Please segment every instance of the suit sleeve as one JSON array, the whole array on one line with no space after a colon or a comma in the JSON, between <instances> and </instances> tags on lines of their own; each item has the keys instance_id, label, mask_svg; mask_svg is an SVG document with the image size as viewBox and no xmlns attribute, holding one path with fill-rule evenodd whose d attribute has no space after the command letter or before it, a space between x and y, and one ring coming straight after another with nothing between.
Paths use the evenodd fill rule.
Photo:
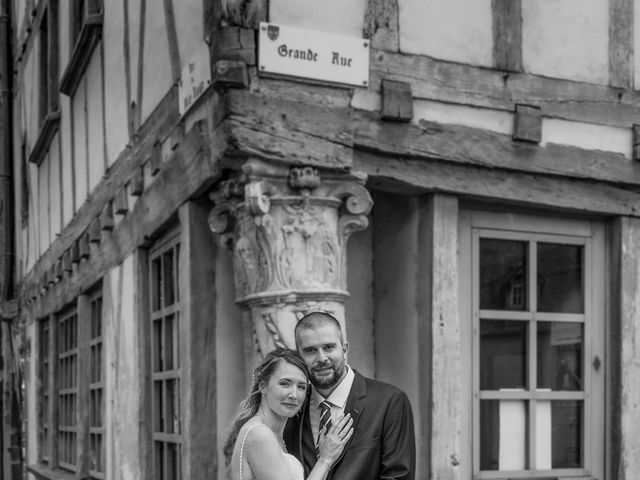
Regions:
<instances>
[{"instance_id":1,"label":"suit sleeve","mask_svg":"<svg viewBox=\"0 0 640 480\"><path fill-rule=\"evenodd\" d=\"M415 439L413 417L410 402L405 393L398 391L391 397L385 417L382 435L382 447L380 480L415 480Z\"/></svg>"}]
</instances>

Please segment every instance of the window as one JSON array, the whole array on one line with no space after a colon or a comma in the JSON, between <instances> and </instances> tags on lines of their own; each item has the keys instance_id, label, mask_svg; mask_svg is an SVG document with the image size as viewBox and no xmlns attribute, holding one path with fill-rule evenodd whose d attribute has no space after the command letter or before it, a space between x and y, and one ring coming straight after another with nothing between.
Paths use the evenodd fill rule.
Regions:
<instances>
[{"instance_id":1,"label":"window","mask_svg":"<svg viewBox=\"0 0 640 480\"><path fill-rule=\"evenodd\" d=\"M178 286L178 266L180 246L176 236L150 253L150 302L152 339L151 344L153 444L154 470L153 478L159 480L177 480L181 478L181 449L182 441L180 351L180 310L179 306L180 294Z\"/></svg>"},{"instance_id":2,"label":"window","mask_svg":"<svg viewBox=\"0 0 640 480\"><path fill-rule=\"evenodd\" d=\"M78 391L78 320L77 311L75 307L59 316L58 323L58 337L57 341L58 347L58 429L57 441L58 449L58 463L61 467L77 472L77 460L76 456L78 433L79 432L77 407Z\"/></svg>"},{"instance_id":3,"label":"window","mask_svg":"<svg viewBox=\"0 0 640 480\"><path fill-rule=\"evenodd\" d=\"M90 402L89 411L89 472L92 479L104 479L104 459L105 455L104 432L104 394L103 342L102 333L103 329L102 318L102 299L101 292L95 292L90 300L90 335L89 339L90 353L89 398Z\"/></svg>"},{"instance_id":4,"label":"window","mask_svg":"<svg viewBox=\"0 0 640 480\"><path fill-rule=\"evenodd\" d=\"M102 293L99 287L87 294L82 294L74 303L58 313L40 321L38 328L38 363L41 389L39 395L39 431L38 440L39 462L51 468L58 468L73 472L79 477L104 480L105 437L104 412L104 371ZM38 466L30 466L31 471L38 472ZM53 374L54 378L53 384L47 380ZM56 416L50 416L55 410Z\"/></svg>"},{"instance_id":5,"label":"window","mask_svg":"<svg viewBox=\"0 0 640 480\"><path fill-rule=\"evenodd\" d=\"M103 19L103 4L101 0L75 0L70 3L70 41L71 49L69 62L62 77L60 85L60 91L69 96L73 96L89 64L91 57L101 38Z\"/></svg>"},{"instance_id":6,"label":"window","mask_svg":"<svg viewBox=\"0 0 640 480\"><path fill-rule=\"evenodd\" d=\"M49 416L50 384L49 386L50 364L49 346L50 344L50 331L49 320L45 318L38 323L38 364L39 392L38 413L40 425L38 438L39 452L39 458L41 462L46 463L50 461L49 443L48 440L51 429L51 421Z\"/></svg>"},{"instance_id":7,"label":"window","mask_svg":"<svg viewBox=\"0 0 640 480\"><path fill-rule=\"evenodd\" d=\"M41 16L38 31L38 50L37 54L38 70L38 136L30 153L29 161L39 165L43 160L51 142L59 127L60 116L58 98L58 0L48 0Z\"/></svg>"},{"instance_id":8,"label":"window","mask_svg":"<svg viewBox=\"0 0 640 480\"><path fill-rule=\"evenodd\" d=\"M604 238L602 226L594 222L558 222L530 217L491 216L473 212L468 238L472 299L469 311L472 336L473 468L474 478L485 479L545 478L590 479L603 477L604 439L604 300L603 296Z\"/></svg>"}]
</instances>

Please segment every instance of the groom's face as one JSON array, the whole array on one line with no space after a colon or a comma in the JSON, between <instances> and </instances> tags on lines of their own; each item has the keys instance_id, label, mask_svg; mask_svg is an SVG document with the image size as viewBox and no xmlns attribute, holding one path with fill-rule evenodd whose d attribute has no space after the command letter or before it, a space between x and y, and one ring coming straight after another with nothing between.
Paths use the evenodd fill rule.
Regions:
<instances>
[{"instance_id":1,"label":"groom's face","mask_svg":"<svg viewBox=\"0 0 640 480\"><path fill-rule=\"evenodd\" d=\"M299 330L297 341L297 347L309 370L311 383L317 388L321 390L329 389L336 385L343 377L345 373L346 357L348 345L342 342L340 333L335 326L329 323L325 323L315 328L307 328Z\"/></svg>"}]
</instances>

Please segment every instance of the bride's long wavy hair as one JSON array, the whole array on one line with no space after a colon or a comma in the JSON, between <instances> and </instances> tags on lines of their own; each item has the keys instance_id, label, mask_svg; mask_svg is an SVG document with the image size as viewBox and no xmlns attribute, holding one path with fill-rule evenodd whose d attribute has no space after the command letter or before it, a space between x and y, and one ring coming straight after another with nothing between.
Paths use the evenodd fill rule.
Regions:
<instances>
[{"instance_id":1,"label":"bride's long wavy hair","mask_svg":"<svg viewBox=\"0 0 640 480\"><path fill-rule=\"evenodd\" d=\"M307 378L309 377L308 370L303 360L297 352L293 350L284 348L277 348L266 355L263 361L254 371L252 378L252 383L248 394L240 404L238 412L233 421L223 449L226 466L230 464L231 459L238 434L243 425L258 412L261 400L261 394L260 389L267 384L281 362L285 361L297 367L304 372Z\"/></svg>"}]
</instances>

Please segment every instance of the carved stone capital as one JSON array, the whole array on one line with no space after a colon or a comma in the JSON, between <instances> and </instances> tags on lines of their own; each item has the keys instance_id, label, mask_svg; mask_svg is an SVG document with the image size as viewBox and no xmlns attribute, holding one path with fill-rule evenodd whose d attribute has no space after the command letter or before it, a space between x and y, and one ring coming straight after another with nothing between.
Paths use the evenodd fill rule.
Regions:
<instances>
[{"instance_id":1,"label":"carved stone capital","mask_svg":"<svg viewBox=\"0 0 640 480\"><path fill-rule=\"evenodd\" d=\"M256 336L262 353L282 344L292 346L295 312L305 311L310 303L324 303L342 319L346 297L346 243L352 232L368 227L367 216L374 204L364 185L364 177L352 174L323 173L312 167L297 167L289 169L250 159L243 167L241 173L218 187L210 196L215 203L208 222L212 230L220 236L220 242L233 251L236 301L241 305L250 310Z\"/></svg>"}]
</instances>

